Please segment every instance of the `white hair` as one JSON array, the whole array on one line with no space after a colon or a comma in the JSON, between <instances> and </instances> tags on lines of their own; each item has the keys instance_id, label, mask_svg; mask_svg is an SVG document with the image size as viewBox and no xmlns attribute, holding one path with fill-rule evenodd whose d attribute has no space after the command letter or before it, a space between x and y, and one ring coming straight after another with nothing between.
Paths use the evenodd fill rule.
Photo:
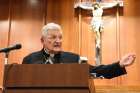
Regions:
<instances>
[{"instance_id":1,"label":"white hair","mask_svg":"<svg viewBox=\"0 0 140 93\"><path fill-rule=\"evenodd\" d=\"M48 30L60 30L61 32L61 26L59 24L53 23L50 23L46 24L44 27L43 25L42 31L42 35L45 36L47 34Z\"/></svg>"}]
</instances>

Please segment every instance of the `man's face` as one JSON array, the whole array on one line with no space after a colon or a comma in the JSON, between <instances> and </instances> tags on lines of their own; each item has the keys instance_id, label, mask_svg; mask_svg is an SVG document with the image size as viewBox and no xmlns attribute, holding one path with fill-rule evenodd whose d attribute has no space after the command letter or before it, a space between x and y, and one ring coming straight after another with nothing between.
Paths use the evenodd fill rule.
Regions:
<instances>
[{"instance_id":1,"label":"man's face","mask_svg":"<svg viewBox=\"0 0 140 93\"><path fill-rule=\"evenodd\" d=\"M48 30L47 34L45 35L47 36L42 37L42 39L41 40L43 45L45 49L48 49L46 50L50 53L57 53L61 51L62 49L62 32L58 30L55 30L51 31L53 30Z\"/></svg>"}]
</instances>

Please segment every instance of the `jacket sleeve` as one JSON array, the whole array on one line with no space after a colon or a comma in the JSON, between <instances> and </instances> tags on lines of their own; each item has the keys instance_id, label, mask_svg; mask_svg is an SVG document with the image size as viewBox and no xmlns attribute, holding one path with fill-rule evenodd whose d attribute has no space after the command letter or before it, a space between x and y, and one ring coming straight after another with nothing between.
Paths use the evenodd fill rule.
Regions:
<instances>
[{"instance_id":1,"label":"jacket sleeve","mask_svg":"<svg viewBox=\"0 0 140 93\"><path fill-rule=\"evenodd\" d=\"M127 73L125 68L124 67L120 67L120 66L119 62L117 62L112 64L106 65L92 66L90 66L90 73L91 75L95 75L96 73L96 77L103 77L107 79L109 79L123 75Z\"/></svg>"}]
</instances>

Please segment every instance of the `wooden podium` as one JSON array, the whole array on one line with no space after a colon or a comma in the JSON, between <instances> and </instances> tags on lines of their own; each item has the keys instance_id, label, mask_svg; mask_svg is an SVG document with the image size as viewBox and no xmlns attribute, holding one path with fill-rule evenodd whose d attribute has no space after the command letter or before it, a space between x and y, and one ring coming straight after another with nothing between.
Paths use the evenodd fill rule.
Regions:
<instances>
[{"instance_id":1,"label":"wooden podium","mask_svg":"<svg viewBox=\"0 0 140 93\"><path fill-rule=\"evenodd\" d=\"M23 65L17 64L10 64L12 65L7 65L5 66L4 81L4 89L3 93L89 93L89 86L88 82L89 74L89 66L86 64L52 64L54 65L48 64L43 64L45 65L39 64L21 64Z\"/></svg>"}]
</instances>

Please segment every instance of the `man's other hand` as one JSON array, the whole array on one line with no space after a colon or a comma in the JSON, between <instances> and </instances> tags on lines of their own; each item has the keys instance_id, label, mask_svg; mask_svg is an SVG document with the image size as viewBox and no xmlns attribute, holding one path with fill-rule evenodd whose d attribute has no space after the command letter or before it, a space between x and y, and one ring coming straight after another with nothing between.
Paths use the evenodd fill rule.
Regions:
<instances>
[{"instance_id":1,"label":"man's other hand","mask_svg":"<svg viewBox=\"0 0 140 93\"><path fill-rule=\"evenodd\" d=\"M129 54L125 55L125 56L121 58L120 63L119 63L121 67L129 66L130 65L134 63L136 56L135 54Z\"/></svg>"}]
</instances>

